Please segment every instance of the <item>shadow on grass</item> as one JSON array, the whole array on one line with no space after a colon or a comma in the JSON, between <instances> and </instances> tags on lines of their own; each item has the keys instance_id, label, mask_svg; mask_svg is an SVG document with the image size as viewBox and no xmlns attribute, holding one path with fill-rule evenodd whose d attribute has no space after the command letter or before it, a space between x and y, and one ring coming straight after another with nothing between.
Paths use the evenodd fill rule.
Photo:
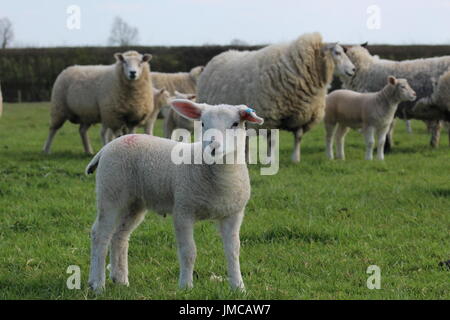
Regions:
<instances>
[{"instance_id":1,"label":"shadow on grass","mask_svg":"<svg viewBox=\"0 0 450 320\"><path fill-rule=\"evenodd\" d=\"M431 195L436 196L434 197L445 198L449 198L450 196L450 189L442 188L435 188L431 189L427 189L426 192L431 193Z\"/></svg>"},{"instance_id":2,"label":"shadow on grass","mask_svg":"<svg viewBox=\"0 0 450 320\"><path fill-rule=\"evenodd\" d=\"M82 152L71 151L53 152L50 154L46 154L40 151L36 152L37 151L21 151L11 150L7 152L7 156L17 161L26 161L45 160L49 161L72 160L86 160L91 159L94 155L88 155Z\"/></svg>"},{"instance_id":3,"label":"shadow on grass","mask_svg":"<svg viewBox=\"0 0 450 320\"><path fill-rule=\"evenodd\" d=\"M276 243L280 243L292 241L298 241L308 243L313 243L332 244L338 242L337 237L330 235L321 233L313 232L302 230L298 228L280 227L276 227L260 234L243 234L241 237L241 242L247 244L259 244Z\"/></svg>"}]
</instances>

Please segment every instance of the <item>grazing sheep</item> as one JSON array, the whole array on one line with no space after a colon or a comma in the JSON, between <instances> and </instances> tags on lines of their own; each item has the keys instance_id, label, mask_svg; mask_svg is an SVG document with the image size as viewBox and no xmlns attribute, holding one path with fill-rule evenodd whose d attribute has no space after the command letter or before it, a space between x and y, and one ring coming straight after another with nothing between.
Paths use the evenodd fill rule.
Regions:
<instances>
[{"instance_id":1,"label":"grazing sheep","mask_svg":"<svg viewBox=\"0 0 450 320\"><path fill-rule=\"evenodd\" d=\"M412 112L422 113L435 113L439 114L443 112L449 114L448 118L450 121L450 68L447 72L442 75L436 81L436 78L430 78L433 85L433 92L429 97L425 97L419 100L415 105ZM445 127L448 131L448 122L441 121L437 122L433 121L434 122L426 122L428 129L434 133L432 138L432 142L436 147L439 143L439 139L441 127ZM450 142L450 130L449 133L449 144Z\"/></svg>"},{"instance_id":2,"label":"grazing sheep","mask_svg":"<svg viewBox=\"0 0 450 320\"><path fill-rule=\"evenodd\" d=\"M300 145L303 134L308 131L323 118L327 89L332 80L334 72L341 73L353 74L354 67L347 57L342 47L336 43L330 44L323 43L320 33L305 34L292 42L284 44L271 45L256 51L239 51L231 50L214 57L207 65L198 82L198 101L214 104L222 103L251 105L265 120L265 129L277 128L291 131L294 135L294 147L292 158L294 162L300 162Z\"/></svg>"},{"instance_id":3,"label":"grazing sheep","mask_svg":"<svg viewBox=\"0 0 450 320\"><path fill-rule=\"evenodd\" d=\"M170 139L172 136L172 132L176 129L180 129L180 128L188 130L192 133L194 130L194 123L193 121L181 116L170 107L165 110L163 114L164 118L164 137ZM188 94L182 93L175 91L174 99L185 99L190 100L195 102L196 94Z\"/></svg>"},{"instance_id":4,"label":"grazing sheep","mask_svg":"<svg viewBox=\"0 0 450 320\"><path fill-rule=\"evenodd\" d=\"M375 92L384 87L386 77L392 75L398 78L406 78L413 90L415 90L419 99L430 96L433 90L431 78L433 77L437 78L450 68L450 56L437 57L431 58L400 61L395 61L383 59L371 55L364 45L358 46L352 46L347 49L347 55L357 69L353 77L340 76L344 88L360 92ZM413 111L414 102L407 101L400 103L395 116L406 119L433 120L443 120L450 117L443 112L428 113L419 113ZM386 144L388 150L392 142L390 133Z\"/></svg>"},{"instance_id":5,"label":"grazing sheep","mask_svg":"<svg viewBox=\"0 0 450 320\"><path fill-rule=\"evenodd\" d=\"M123 125L131 129L140 123L152 113L153 107L153 99L151 87L151 80L149 62L151 58L150 54L142 55L135 51L115 54L116 63L108 66L73 66L66 69L58 76L53 87L51 101L52 99L51 117L49 135L44 147L44 152L49 153L52 141L58 129L68 120L73 123L80 123L79 131L86 154L92 154L92 149L86 132L92 124L101 122L104 128L102 132L103 143L107 143L106 136L106 129L110 128L115 135L120 135Z\"/></svg>"},{"instance_id":6,"label":"grazing sheep","mask_svg":"<svg viewBox=\"0 0 450 320\"><path fill-rule=\"evenodd\" d=\"M104 288L105 280L105 260L109 245L111 245L111 277L114 282L128 285L128 265L127 261L128 239L133 230L142 222L146 210L151 209L160 214L172 213L178 247L180 266L180 288L191 288L193 284L193 269L196 256L196 248L193 235L194 223L198 220L209 219L218 220L228 264L228 271L230 283L233 288L244 289L244 284L241 276L239 260L239 232L246 204L250 196L250 187L248 170L246 164L222 164L218 161L208 164L194 155L199 150L218 157L235 156L245 148L245 121L262 123L263 119L259 118L252 109L242 105L238 106L197 104L188 100L173 100L171 104L176 111L189 119L202 121L204 134L213 129L219 131L225 137L226 129L237 135L238 142L236 147L225 144L223 139L203 138L203 141L195 143L183 143L148 135L136 134L126 135L115 140L103 147L87 166L86 173L91 175L97 167L96 186L98 215L92 230L92 247L89 286L98 292ZM178 164L174 159L174 153L192 154L185 163Z\"/></svg>"},{"instance_id":7,"label":"grazing sheep","mask_svg":"<svg viewBox=\"0 0 450 320\"><path fill-rule=\"evenodd\" d=\"M196 92L197 88L197 82L205 66L198 66L193 68L190 72L168 73L152 72L152 76L153 86L156 88L164 88L169 91L172 96L175 95L175 91L184 92Z\"/></svg>"},{"instance_id":8,"label":"grazing sheep","mask_svg":"<svg viewBox=\"0 0 450 320\"><path fill-rule=\"evenodd\" d=\"M383 89L374 93L363 93L347 90L336 90L329 94L326 99L326 105L324 121L326 132L326 151L329 159L333 159L333 138L336 131L337 158L341 159L345 159L344 150L344 140L349 128L362 128L366 143L366 160L372 160L374 143L374 135L376 131L378 139L377 156L379 160L384 160L384 146L386 135L388 131L399 103L403 101L414 101L416 98L416 94L411 88L406 79L397 79L392 76L388 76L387 83Z\"/></svg>"}]
</instances>

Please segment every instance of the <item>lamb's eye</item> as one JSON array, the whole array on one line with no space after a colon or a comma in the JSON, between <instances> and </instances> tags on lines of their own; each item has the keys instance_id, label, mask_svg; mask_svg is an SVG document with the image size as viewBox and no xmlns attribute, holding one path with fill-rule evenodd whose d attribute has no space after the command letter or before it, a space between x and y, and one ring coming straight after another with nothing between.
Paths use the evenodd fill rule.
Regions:
<instances>
[{"instance_id":1,"label":"lamb's eye","mask_svg":"<svg viewBox=\"0 0 450 320\"><path fill-rule=\"evenodd\" d=\"M203 122L201 123L202 127L204 127L204 123Z\"/></svg>"},{"instance_id":2,"label":"lamb's eye","mask_svg":"<svg viewBox=\"0 0 450 320\"><path fill-rule=\"evenodd\" d=\"M232 128L234 128L238 127L239 123L240 122L234 122L232 126Z\"/></svg>"}]
</instances>

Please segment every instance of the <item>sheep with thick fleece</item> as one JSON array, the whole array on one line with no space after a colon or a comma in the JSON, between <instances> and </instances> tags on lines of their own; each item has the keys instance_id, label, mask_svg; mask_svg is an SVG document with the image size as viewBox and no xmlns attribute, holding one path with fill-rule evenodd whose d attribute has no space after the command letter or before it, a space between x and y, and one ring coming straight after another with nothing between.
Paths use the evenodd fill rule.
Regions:
<instances>
[{"instance_id":1,"label":"sheep with thick fleece","mask_svg":"<svg viewBox=\"0 0 450 320\"><path fill-rule=\"evenodd\" d=\"M92 124L101 122L105 130L102 130L102 138L104 138L106 129L110 129L116 135L120 135L123 126L132 128L139 124L151 114L153 109L153 99L151 87L151 79L149 63L152 55L148 54L142 55L135 51L115 54L116 63L108 66L73 66L66 69L58 76L53 87L51 100L52 102L50 128L48 137L44 147L44 152L49 153L52 142L56 133L67 120L81 125L79 130L85 152L92 155L92 148L88 139L87 131Z\"/></svg>"},{"instance_id":2,"label":"sheep with thick fleece","mask_svg":"<svg viewBox=\"0 0 450 320\"><path fill-rule=\"evenodd\" d=\"M384 87L386 77L392 75L398 78L405 78L413 89L417 94L418 99L430 96L433 91L433 87L431 78L437 78L450 68L450 56L437 57L431 58L400 61L395 61L383 59L371 55L365 47L366 45L359 46L352 46L347 49L347 55L356 68L355 76L349 77L342 75L340 76L344 88L360 92L375 92ZM399 104L396 114L399 118L426 120L445 120L448 116L441 112L418 113L413 111L414 102L410 101L405 101ZM387 144L388 149L392 142L389 134Z\"/></svg>"},{"instance_id":3,"label":"sheep with thick fleece","mask_svg":"<svg viewBox=\"0 0 450 320\"><path fill-rule=\"evenodd\" d=\"M170 139L174 130L177 129L186 129L192 133L194 130L194 123L193 121L182 116L173 109L169 107L169 108L165 109L163 113L164 121L163 131L164 133L164 137ZM185 99L190 100L195 102L196 94L190 93L191 94L182 93L175 91L174 99Z\"/></svg>"},{"instance_id":4,"label":"sheep with thick fleece","mask_svg":"<svg viewBox=\"0 0 450 320\"><path fill-rule=\"evenodd\" d=\"M403 101L414 101L416 98L416 94L409 85L406 79L397 79L393 76L389 76L386 84L382 90L374 93L361 93L349 90L336 90L329 94L326 99L326 105L324 121L326 132L326 150L328 158L333 159L333 139L336 131L337 158L341 159L345 159L344 150L344 140L349 128L357 129L362 128L366 143L366 160L372 160L374 143L374 133L378 136L377 156L379 160L384 160L384 145L387 133L393 120L398 104Z\"/></svg>"},{"instance_id":5,"label":"sheep with thick fleece","mask_svg":"<svg viewBox=\"0 0 450 320\"><path fill-rule=\"evenodd\" d=\"M152 72L152 76L153 86L156 88L164 88L169 91L172 96L175 95L175 91L182 92L196 92L197 88L197 83L200 76L203 71L204 66L198 66L191 69L190 72L166 73L156 72Z\"/></svg>"},{"instance_id":6,"label":"sheep with thick fleece","mask_svg":"<svg viewBox=\"0 0 450 320\"><path fill-rule=\"evenodd\" d=\"M97 169L96 186L98 215L92 230L92 246L89 284L92 289L99 291L105 286L105 261L109 245L111 246L111 279L118 283L128 285L128 265L127 260L128 240L131 233L142 221L147 208L153 210L160 214L172 213L178 247L180 266L179 287L188 288L193 287L193 269L196 256L196 248L193 235L194 223L198 220L209 219L218 220L228 264L228 271L230 283L233 288L245 289L240 270L239 255L240 245L239 232L246 204L250 196L250 187L248 170L245 162L233 164L220 164L220 161L206 162L194 155L199 151L222 158L242 154L245 148L245 121L260 123L264 121L251 109L242 105L238 106L197 104L188 100L173 100L171 105L183 116L193 120L200 120L203 125L203 141L194 143L183 143L149 135L137 134L125 135L105 145L86 167L86 174L92 173ZM223 143L226 132L236 135L238 142L235 146ZM174 160L174 154L190 154L187 163L179 163ZM211 128L222 135L222 139L217 135L206 137Z\"/></svg>"},{"instance_id":7,"label":"sheep with thick fleece","mask_svg":"<svg viewBox=\"0 0 450 320\"><path fill-rule=\"evenodd\" d=\"M294 162L300 161L300 145L303 134L308 131L323 118L327 89L332 80L334 72L352 75L354 67L340 45L323 43L321 35L317 33L303 35L291 43L271 45L256 51L238 51L232 50L222 53L215 57L208 63L199 79L197 95L198 101L214 104L221 103L251 105L265 120L265 128L272 129L278 128L290 131L294 134L294 147L292 158Z\"/></svg>"}]
</instances>

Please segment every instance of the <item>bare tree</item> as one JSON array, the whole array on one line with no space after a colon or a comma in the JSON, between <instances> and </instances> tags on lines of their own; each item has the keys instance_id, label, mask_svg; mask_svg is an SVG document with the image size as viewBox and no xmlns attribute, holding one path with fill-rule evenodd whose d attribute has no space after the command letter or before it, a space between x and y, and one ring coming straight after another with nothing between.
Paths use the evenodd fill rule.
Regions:
<instances>
[{"instance_id":1,"label":"bare tree","mask_svg":"<svg viewBox=\"0 0 450 320\"><path fill-rule=\"evenodd\" d=\"M138 43L139 34L138 29L129 25L123 19L119 17L115 17L112 25L111 32L108 42L110 45L117 46L127 46Z\"/></svg>"},{"instance_id":2,"label":"bare tree","mask_svg":"<svg viewBox=\"0 0 450 320\"><path fill-rule=\"evenodd\" d=\"M249 45L246 41L236 38L232 40L231 39L230 45L235 46L247 46Z\"/></svg>"},{"instance_id":3,"label":"bare tree","mask_svg":"<svg viewBox=\"0 0 450 320\"><path fill-rule=\"evenodd\" d=\"M3 49L10 45L14 37L12 22L6 17L0 19L0 44L2 49Z\"/></svg>"}]
</instances>

